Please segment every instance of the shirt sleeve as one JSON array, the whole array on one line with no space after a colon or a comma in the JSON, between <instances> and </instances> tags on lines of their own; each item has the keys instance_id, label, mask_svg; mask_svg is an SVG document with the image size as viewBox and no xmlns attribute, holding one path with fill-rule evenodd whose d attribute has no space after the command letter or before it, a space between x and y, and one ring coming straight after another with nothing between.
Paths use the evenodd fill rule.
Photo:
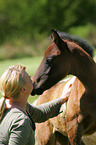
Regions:
<instances>
[{"instance_id":1,"label":"shirt sleeve","mask_svg":"<svg viewBox=\"0 0 96 145\"><path fill-rule=\"evenodd\" d=\"M37 123L43 122L49 119L50 118L57 116L60 112L61 114L60 109L60 108L62 104L62 102L61 104L62 100L63 99L60 98L56 99L52 101L46 103L36 106L30 105L28 102L27 107L27 109L29 112L34 122L39 122Z\"/></svg>"},{"instance_id":2,"label":"shirt sleeve","mask_svg":"<svg viewBox=\"0 0 96 145\"><path fill-rule=\"evenodd\" d=\"M14 123L13 122L10 128L10 134L9 141L8 145L28 145L28 144L30 137L31 135L32 137L32 130L29 119L25 118L20 118L16 119L16 121Z\"/></svg>"}]
</instances>

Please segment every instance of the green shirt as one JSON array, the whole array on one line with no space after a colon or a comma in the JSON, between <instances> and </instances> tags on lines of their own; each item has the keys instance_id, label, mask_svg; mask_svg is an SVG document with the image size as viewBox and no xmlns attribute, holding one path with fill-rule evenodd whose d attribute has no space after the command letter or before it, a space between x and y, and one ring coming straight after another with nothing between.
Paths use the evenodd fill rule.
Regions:
<instances>
[{"instance_id":1,"label":"green shirt","mask_svg":"<svg viewBox=\"0 0 96 145\"><path fill-rule=\"evenodd\" d=\"M61 102L61 98L54 100L50 102L42 104L42 105L37 106L33 106L28 103L27 102L27 107L26 109L28 113L29 115L30 113L31 120L26 114L26 113L21 110L20 110L16 108L7 109L4 114L3 119L0 125L0 145L34 145L35 141L34 136L34 132L32 127L32 123L31 118L34 122L43 122L53 117L58 115L61 112L59 112L61 105L59 102Z\"/></svg>"}]
</instances>

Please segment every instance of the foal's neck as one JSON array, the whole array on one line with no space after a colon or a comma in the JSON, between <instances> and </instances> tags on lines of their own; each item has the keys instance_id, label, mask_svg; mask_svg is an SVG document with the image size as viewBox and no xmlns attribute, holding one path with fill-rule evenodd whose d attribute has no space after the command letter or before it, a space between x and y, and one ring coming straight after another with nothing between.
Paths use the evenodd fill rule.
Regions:
<instances>
[{"instance_id":1,"label":"foal's neck","mask_svg":"<svg viewBox=\"0 0 96 145\"><path fill-rule=\"evenodd\" d=\"M93 91L96 92L96 64L92 58L88 55L84 54L86 55L76 55L75 60L75 66L74 64L75 68L75 72L74 70L72 74L78 77L79 80L81 81L85 88L85 90L89 91Z\"/></svg>"}]
</instances>

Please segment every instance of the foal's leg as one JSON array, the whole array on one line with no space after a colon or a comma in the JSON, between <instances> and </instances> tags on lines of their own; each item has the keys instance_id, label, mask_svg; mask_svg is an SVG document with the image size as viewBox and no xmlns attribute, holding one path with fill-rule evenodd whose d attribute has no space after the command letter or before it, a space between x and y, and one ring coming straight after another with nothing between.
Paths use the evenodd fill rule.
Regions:
<instances>
[{"instance_id":1,"label":"foal's leg","mask_svg":"<svg viewBox=\"0 0 96 145\"><path fill-rule=\"evenodd\" d=\"M53 134L55 134L56 144L57 145L68 145L68 137L64 136L64 135L57 131Z\"/></svg>"},{"instance_id":2,"label":"foal's leg","mask_svg":"<svg viewBox=\"0 0 96 145\"><path fill-rule=\"evenodd\" d=\"M84 145L84 144L81 140L83 129L83 128L80 124L79 125L77 120L78 118L77 117L75 118L69 122L67 122L67 132L69 141L71 145Z\"/></svg>"},{"instance_id":3,"label":"foal's leg","mask_svg":"<svg viewBox=\"0 0 96 145\"><path fill-rule=\"evenodd\" d=\"M84 141L81 141L81 145L86 145L82 142ZM70 142L71 141L68 141L68 145L71 145Z\"/></svg>"},{"instance_id":4,"label":"foal's leg","mask_svg":"<svg viewBox=\"0 0 96 145\"><path fill-rule=\"evenodd\" d=\"M36 127L35 138L37 139L36 143L37 141L39 145L55 145L55 135L53 133L53 129L52 125L49 120L47 121L46 121L43 123L36 123Z\"/></svg>"}]
</instances>

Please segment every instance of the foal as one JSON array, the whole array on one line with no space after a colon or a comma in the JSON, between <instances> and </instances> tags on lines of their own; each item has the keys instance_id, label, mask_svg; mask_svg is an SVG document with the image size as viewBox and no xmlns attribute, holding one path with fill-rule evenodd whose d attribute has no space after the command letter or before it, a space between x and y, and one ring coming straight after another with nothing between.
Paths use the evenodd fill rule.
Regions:
<instances>
[{"instance_id":1,"label":"foal","mask_svg":"<svg viewBox=\"0 0 96 145\"><path fill-rule=\"evenodd\" d=\"M48 89L54 85L60 80L65 77L67 76L65 75L71 74L77 77L79 79L76 79L72 85L71 93L67 102L67 106L65 118L66 130L70 144L73 145L80 145L81 143L81 137L85 134L91 134L96 131L96 79L96 64L92 58L88 53L87 49L85 51L83 46L76 40L73 41L72 39L66 40L60 36L60 32L55 31L57 30L52 30L52 34L51 34L53 41L53 42L47 49L45 53L44 59L42 61L37 71L34 75L32 79L33 79L33 83L34 87L32 94L40 94L47 89ZM90 48L90 46L85 44L85 48ZM62 129L62 133L63 135L63 131Z\"/></svg>"}]
</instances>

